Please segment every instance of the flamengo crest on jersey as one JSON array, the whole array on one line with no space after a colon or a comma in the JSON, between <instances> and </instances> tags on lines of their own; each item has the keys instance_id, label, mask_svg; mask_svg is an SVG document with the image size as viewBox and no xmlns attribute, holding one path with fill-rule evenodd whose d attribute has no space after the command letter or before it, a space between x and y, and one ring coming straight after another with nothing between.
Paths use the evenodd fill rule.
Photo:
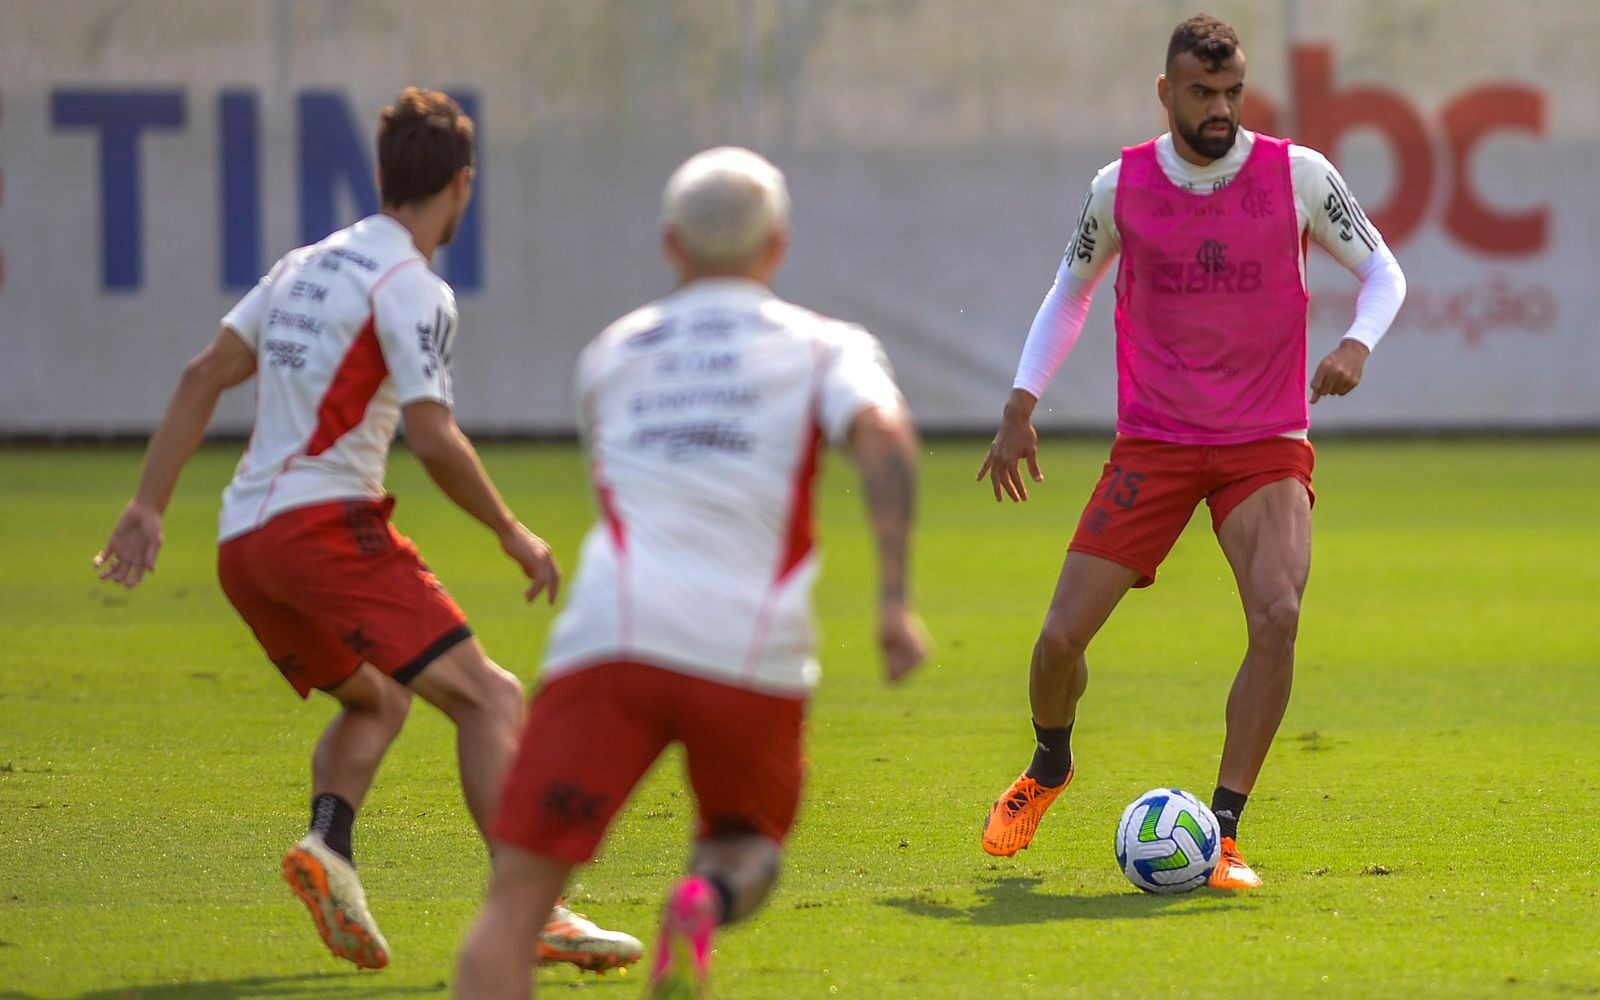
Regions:
<instances>
[{"instance_id":1,"label":"flamengo crest on jersey","mask_svg":"<svg viewBox=\"0 0 1600 1000\"><path fill-rule=\"evenodd\" d=\"M458 312L449 286L429 270L407 230L389 216L375 215L285 256L226 316L222 323L254 348L257 358L255 421L249 445L223 495L218 538L224 540L251 531L285 510L333 500L382 497L387 455L405 404L426 400L452 405L450 365Z\"/></svg>"},{"instance_id":2,"label":"flamengo crest on jersey","mask_svg":"<svg viewBox=\"0 0 1600 1000\"><path fill-rule=\"evenodd\" d=\"M842 442L854 417L867 406L903 406L880 346L866 331L790 305L753 281L700 280L616 322L587 347L579 361L576 392L602 518L585 539L570 600L553 627L543 676L550 677L607 661L633 660L778 694L804 694L816 681L809 594L818 568L812 533L812 490L822 437Z\"/></svg>"}]
</instances>

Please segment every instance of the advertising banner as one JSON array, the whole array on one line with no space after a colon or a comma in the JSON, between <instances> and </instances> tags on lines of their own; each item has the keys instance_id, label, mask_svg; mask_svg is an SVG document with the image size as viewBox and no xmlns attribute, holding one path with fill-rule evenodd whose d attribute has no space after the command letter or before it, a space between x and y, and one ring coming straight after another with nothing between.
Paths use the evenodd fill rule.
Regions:
<instances>
[{"instance_id":1,"label":"advertising banner","mask_svg":"<svg viewBox=\"0 0 1600 1000\"><path fill-rule=\"evenodd\" d=\"M424 3L395 0L67 0L49 3L0 2L0 436L140 434L154 426L183 362L214 336L220 316L281 254L377 209L371 138L378 112L407 83L448 89L479 121L478 195L462 231L434 266L457 290L462 318L454 359L459 419L471 431L560 434L574 427L570 372L580 347L609 321L672 287L658 248L661 185L681 159L712 144L751 145L787 171L794 201L794 248L777 290L800 304L866 325L883 340L921 425L930 430L992 429L1032 317L1051 282L1095 170L1166 127L1155 91L1171 29L1193 10L1171 3L736 0ZM1249 61L1247 123L1326 152L1400 260L1409 281L1408 302L1354 395L1317 404L1313 427L1395 429L1600 427L1600 179L1600 63L1578 50L1600 35L1600 7L1589 0L1544 0L1534 18L1485 1L1267 0L1216 3L1211 11L1236 25ZM1115 414L1110 278L1102 284L1082 339L1038 409L1042 429L1108 429ZM1358 282L1315 248L1309 264L1312 364L1335 345L1353 314ZM216 428L248 429L252 394L245 388L225 399Z\"/></svg>"}]
</instances>

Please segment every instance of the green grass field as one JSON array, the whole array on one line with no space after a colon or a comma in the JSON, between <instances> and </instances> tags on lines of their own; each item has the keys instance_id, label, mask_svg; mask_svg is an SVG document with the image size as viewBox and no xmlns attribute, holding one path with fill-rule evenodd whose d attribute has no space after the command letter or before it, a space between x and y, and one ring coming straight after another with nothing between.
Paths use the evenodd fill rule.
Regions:
<instances>
[{"instance_id":1,"label":"green grass field","mask_svg":"<svg viewBox=\"0 0 1600 1000\"><path fill-rule=\"evenodd\" d=\"M977 848L982 814L1030 755L1024 666L1071 527L1103 454L1103 443L1046 442L1044 483L1026 507L999 506L971 479L985 445L961 440L929 445L915 579L939 651L905 689L881 684L870 640L870 561L851 472L832 456L821 505L828 571L818 593L826 676L811 717L809 791L779 890L757 920L722 934L716 976L722 998L1257 997L1564 997L1600 993L1600 439L1490 442L1326 442L1320 452L1314 569L1304 611L1295 698L1243 824L1242 843L1267 885L1251 895L1143 896L1121 878L1110 842L1122 806L1152 785L1178 785L1208 797L1220 748L1222 705L1244 638L1231 580L1201 513L1150 591L1131 594L1091 652L1092 679L1075 734L1079 776L1027 853L999 862ZM0 450L0 998L177 999L444 996L454 950L480 896L486 861L458 796L449 726L421 705L385 766L357 828L357 860L396 959L386 972L360 975L328 956L276 872L279 855L305 828L309 751L332 703L296 701L225 602L213 578L215 504L239 448L208 447L191 468L171 509L160 570L133 594L96 582L88 564L136 477L135 450ZM445 503L408 456L395 456L396 523L419 543L496 658L526 680L534 677L550 610L520 603L518 577L488 536ZM653 939L657 899L683 863L692 813L675 756L665 759L620 819L601 861L578 876L571 902L602 922ZM485 458L516 510L556 546L568 571L592 509L572 447L494 446ZM633 997L643 976L595 978L560 968L539 974L544 994Z\"/></svg>"}]
</instances>

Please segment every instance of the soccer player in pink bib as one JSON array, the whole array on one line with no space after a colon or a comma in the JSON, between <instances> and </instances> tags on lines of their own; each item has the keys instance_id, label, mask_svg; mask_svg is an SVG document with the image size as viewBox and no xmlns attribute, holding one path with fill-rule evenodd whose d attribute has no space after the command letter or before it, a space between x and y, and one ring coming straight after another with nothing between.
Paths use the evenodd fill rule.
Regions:
<instances>
[{"instance_id":1,"label":"soccer player in pink bib","mask_svg":"<svg viewBox=\"0 0 1600 1000\"><path fill-rule=\"evenodd\" d=\"M1085 649L1130 587L1148 587L1199 502L1206 501L1215 533L1236 578L1248 628L1248 647L1227 701L1225 742L1212 807L1222 828L1222 856L1210 884L1223 889L1255 889L1261 881L1237 850L1238 822L1288 703L1301 598L1309 574L1313 449L1307 438L1309 404L1356 388L1367 357L1395 317L1406 291L1400 267L1327 158L1314 150L1239 128L1247 63L1232 27L1200 14L1175 29L1157 88L1171 131L1133 148L1095 175L1073 239L1029 333L1001 425L977 477L989 477L996 498L1028 499L1020 462L1041 481L1031 412L1081 331L1094 287L1115 258L1118 416L1112 451L1076 529L1032 657L1029 697L1036 740L1033 761L992 806L981 844L990 855L1010 856L1029 845L1046 810L1072 779L1071 733L1087 677ZM1340 343L1320 361L1307 389L1306 239L1314 240L1362 281L1355 317Z\"/></svg>"},{"instance_id":2,"label":"soccer player in pink bib","mask_svg":"<svg viewBox=\"0 0 1600 1000\"><path fill-rule=\"evenodd\" d=\"M529 580L525 598L556 594L560 573L547 545L512 516L454 419L451 368L457 329L456 297L428 266L437 249L451 241L473 192L475 124L447 94L410 87L382 115L376 135L381 212L287 255L226 315L214 342L189 364L149 445L138 489L95 562L104 578L132 587L156 567L165 507L224 390L256 376L255 420L250 443L222 497L217 571L225 593L280 673L303 699L320 690L341 705L312 754L311 829L282 859L282 872L332 953L366 969L387 966L390 948L368 908L351 849L355 817L416 693L455 722L462 788L474 821L486 827L521 724L521 683L487 657L455 602L389 520L395 501L383 491L387 455L398 425L431 478L458 507L493 531L502 550ZM640 943L555 904L522 945L532 958L602 971L640 958Z\"/></svg>"},{"instance_id":3,"label":"soccer player in pink bib","mask_svg":"<svg viewBox=\"0 0 1600 1000\"><path fill-rule=\"evenodd\" d=\"M581 427L601 516L586 538L570 601L553 628L542 677L492 831L499 843L488 899L462 950L456 989L461 1000L527 1000L532 963L518 943L556 899L573 868L593 858L614 816L660 753L672 742L683 744L699 822L688 874L669 893L646 994L661 1000L706 996L715 929L755 913L773 885L801 794L804 709L819 672L810 620L810 594L819 569L811 501L823 442L844 446L858 465L879 559L878 645L889 680L900 680L922 661L927 641L908 597L906 568L915 486L915 437L910 416L877 341L867 331L785 302L768 287L789 246L789 201L783 175L749 150L723 147L691 157L670 179L664 195L663 249L679 280L676 291L616 321L583 351L576 374Z\"/></svg>"}]
</instances>

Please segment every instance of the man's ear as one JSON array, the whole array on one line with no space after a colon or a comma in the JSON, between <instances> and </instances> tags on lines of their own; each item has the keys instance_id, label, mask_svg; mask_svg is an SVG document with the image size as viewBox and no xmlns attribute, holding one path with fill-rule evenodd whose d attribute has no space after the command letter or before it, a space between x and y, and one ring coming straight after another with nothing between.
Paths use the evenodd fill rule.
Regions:
<instances>
[{"instance_id":1,"label":"man's ear","mask_svg":"<svg viewBox=\"0 0 1600 1000\"><path fill-rule=\"evenodd\" d=\"M661 229L661 244L664 257L675 268L680 268L685 259L676 232L671 226L664 223Z\"/></svg>"}]
</instances>

